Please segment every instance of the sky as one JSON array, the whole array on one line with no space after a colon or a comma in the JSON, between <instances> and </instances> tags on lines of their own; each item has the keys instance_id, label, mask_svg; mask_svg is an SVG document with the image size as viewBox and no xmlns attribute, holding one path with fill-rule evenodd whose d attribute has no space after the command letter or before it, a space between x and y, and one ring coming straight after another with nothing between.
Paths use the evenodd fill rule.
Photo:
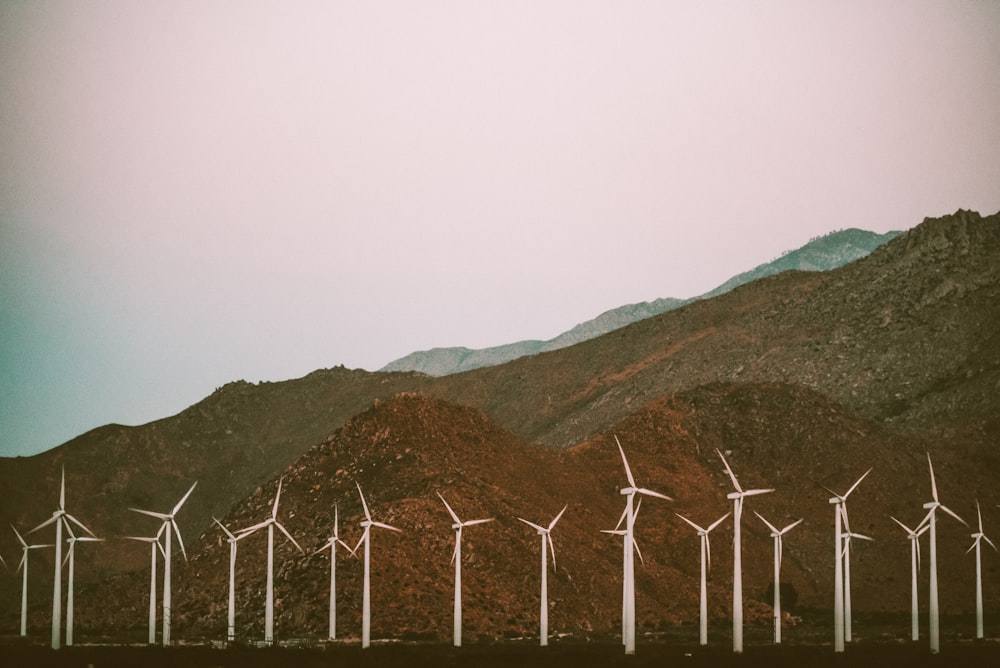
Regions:
<instances>
[{"instance_id":1,"label":"sky","mask_svg":"<svg viewBox=\"0 0 1000 668\"><path fill-rule=\"evenodd\" d=\"M988 214L1000 211L1000 3L988 1L595 2L586 0L410 1L0 0L0 456L36 454L106 423L139 424L175 414L231 380L284 380L336 365L374 370L413 351L450 346L481 348L527 339L549 339L616 306L659 298L696 296L736 275L835 229L902 230L963 207Z\"/></svg>"}]
</instances>

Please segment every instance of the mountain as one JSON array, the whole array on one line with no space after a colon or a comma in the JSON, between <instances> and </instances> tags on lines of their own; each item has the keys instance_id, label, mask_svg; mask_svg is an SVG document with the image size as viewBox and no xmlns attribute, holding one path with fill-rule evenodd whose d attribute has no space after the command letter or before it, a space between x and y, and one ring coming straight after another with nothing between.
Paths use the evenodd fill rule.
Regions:
<instances>
[{"instance_id":1,"label":"mountain","mask_svg":"<svg viewBox=\"0 0 1000 668\"><path fill-rule=\"evenodd\" d=\"M175 560L175 616L179 633L221 635L229 553L210 517L240 529L260 520L284 474L281 519L308 551L330 534L333 504L338 504L346 538L356 540L360 509L354 482L361 483L378 518L405 529L401 536L377 534L374 622L377 635L441 638L448 626L450 520L433 492L445 493L460 514L498 519L466 535L469 636L500 637L532 627L537 603L537 537L513 518L543 520L570 503L555 540L560 567L550 578L554 628L581 634L612 634L620 611L620 550L596 529L612 527L620 514L621 467L613 436L620 436L640 483L676 498L675 504L644 503L639 540L647 561L638 582L641 625L648 630L696 616L697 542L673 512L707 522L725 512L729 482L713 449L724 451L744 485L775 487L776 493L754 499L753 509L776 522L801 516L807 520L786 543L786 575L804 606L827 608L831 576L829 504L815 482L838 490L873 465L875 469L856 494L851 524L878 540L857 550L855 603L861 611L904 611L908 607L907 544L887 515L916 523L929 493L925 452L932 454L943 501L969 521L980 498L987 527L996 523L1000 390L1000 216L961 211L924 222L858 261L827 272L786 271L571 346L439 379L415 372L381 374L335 367L282 383L232 383L175 416L137 427L105 426L32 458L0 459L0 521L28 529L47 519L56 505L60 467L67 468L67 509L109 541L77 555L78 623L85 629L131 629L141 639L149 548L113 538L152 532L156 524L126 508L168 509L196 479L200 483L178 517L190 561ZM280 637L312 633L323 621L324 560L296 556L282 543L277 575ZM971 608L967 527L941 522L942 602L953 613ZM749 512L744 517L749 619L765 619L771 542ZM239 557L241 626L253 631L262 611L263 547L248 538ZM51 554L32 554L31 620L36 629L46 624L52 569ZM714 561L712 615L727 616L726 530L723 524ZM357 629L359 573L356 562L343 566L344 628ZM16 629L20 581L0 578L0 620ZM987 610L999 605L1000 572L986 568ZM12 532L0 532L0 551L10 563L19 553Z\"/></svg>"},{"instance_id":2,"label":"mountain","mask_svg":"<svg viewBox=\"0 0 1000 668\"><path fill-rule=\"evenodd\" d=\"M547 341L529 340L482 349L471 349L463 347L438 348L411 353L384 366L381 371L415 371L433 376L442 376L488 366L499 365L521 357L562 348L602 335L638 321L678 308L699 299L705 299L723 294L744 284L789 270L810 271L828 271L862 258L902 232L894 231L881 234L853 228L834 232L810 240L807 244L776 259L733 277L708 293L689 299L663 298L652 301L626 305L612 309Z\"/></svg>"}]
</instances>

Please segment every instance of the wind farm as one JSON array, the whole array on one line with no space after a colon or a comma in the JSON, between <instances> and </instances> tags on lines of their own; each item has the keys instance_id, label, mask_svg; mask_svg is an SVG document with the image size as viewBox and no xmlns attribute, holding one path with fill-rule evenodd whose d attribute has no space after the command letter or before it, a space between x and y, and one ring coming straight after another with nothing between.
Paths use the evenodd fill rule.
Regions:
<instances>
[{"instance_id":1,"label":"wind farm","mask_svg":"<svg viewBox=\"0 0 1000 668\"><path fill-rule=\"evenodd\" d=\"M264 637L266 542L235 530L276 518L300 546L276 540L273 565L275 647L325 646L334 652L365 648L377 653L390 645L453 646L456 531L444 527L473 517L494 521L462 533L462 648L472 653L542 644L539 560L544 558L550 651L555 655L587 642L624 653L630 630L622 622L634 614L636 655L641 662L677 651L719 657L731 653L734 585L741 579L743 654L752 660L772 651L795 656L807 647L834 654L830 596L835 590L835 564L847 555L845 537L851 539L850 563L841 562L841 577L849 582L854 639L844 651L860 661L871 652L910 657L931 654L930 633L911 640L912 558L920 555L918 617L928 621L930 522L913 525L933 508L919 508L929 497L961 517L982 516L982 531L967 529L944 511L936 525L939 653L962 658L974 636L976 563L969 544L981 532L984 643L971 649L985 653L994 648L997 589L986 538L997 518L990 450L966 458L954 445L866 415L814 389L787 382L715 382L644 400L630 389L630 408L609 422L596 422L609 398L577 417L596 421L571 447L545 447L476 407L435 395L438 381L420 378L421 390L396 391L405 374L385 374L388 395L365 402L350 419L259 477L228 460L224 476L210 472L192 489L201 451L189 447L190 466L169 468L165 478L114 476L115 468L79 465L70 446L31 488L14 481L5 518L18 527L42 523L66 463L65 501L56 507L83 519L104 541L75 546L74 652L108 637L134 643L147 634L146 604L158 599L168 531L180 524L183 560L172 559L171 644L250 648ZM54 548L31 550L26 643L38 645L51 620L46 610L54 577ZM775 584L774 524L725 522L740 494L763 518L805 518L787 537ZM226 388L200 409L222 424L235 424L237 398L258 391L243 384ZM8 574L2 590L12 636L20 627L21 573ZM335 369L309 378L319 399L365 374ZM814 302L824 283L817 277L785 276L761 293L745 289L745 300L794 284ZM713 632L702 646L702 535L677 514L710 528L716 550L705 545L705 617ZM344 545L357 546L357 560L338 549L335 578L327 560L331 530ZM4 535L0 550L11 567L23 549L12 530ZM774 591L781 592L781 649L774 646ZM708 301L682 313L687 320L718 315ZM63 602L69 573L65 530L60 558ZM632 564L633 596L622 577L638 544L642 558ZM902 518L916 535L909 547L892 517ZM127 439L129 430L117 428L88 438ZM54 531L25 536L26 540L51 544ZM126 547L125 536L143 537L143 549ZM699 340L672 329L668 342ZM331 601L336 603L336 639L330 631ZM239 539L239 555L232 567L230 539ZM600 535L618 523L616 541ZM734 552L718 549L719 541L734 541ZM830 504L842 528L830 527ZM837 491L819 496L817 483ZM848 519L836 505L851 505ZM156 510L129 514L127 507ZM628 368L641 381L640 367Z\"/></svg>"}]
</instances>

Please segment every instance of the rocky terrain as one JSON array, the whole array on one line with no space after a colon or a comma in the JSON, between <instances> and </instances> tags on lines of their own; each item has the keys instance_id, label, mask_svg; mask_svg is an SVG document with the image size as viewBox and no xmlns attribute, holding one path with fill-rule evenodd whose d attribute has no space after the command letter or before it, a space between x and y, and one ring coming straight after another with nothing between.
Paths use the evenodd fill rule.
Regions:
<instances>
[{"instance_id":1,"label":"rocky terrain","mask_svg":"<svg viewBox=\"0 0 1000 668\"><path fill-rule=\"evenodd\" d=\"M613 527L623 509L618 489L625 481L614 437L620 437L640 484L673 496L673 504L652 499L642 506L637 535L646 562L637 572L639 625L647 632L667 632L697 619L698 537L674 512L705 524L728 511L729 482L715 449L724 452L744 485L775 488L775 493L751 499L744 517L744 571L748 624L768 625L772 543L753 509L777 524L806 518L786 539L782 577L796 601L785 609L797 615L830 607L832 573L832 515L824 486L841 491L871 466L874 470L851 499L852 527L877 539L852 553L855 608L862 614L906 612L909 602L908 543L888 515L916 524L930 493L926 453L932 455L943 502L971 522L980 498L987 534L1000 520L997 506L1000 364L1000 217L963 212L928 220L859 261L825 273L785 272L567 348L439 379L416 373L375 373L335 368L283 383L232 383L178 415L138 427L106 426L34 458L0 460L1 521L27 528L42 522L56 507L60 468L67 467L67 509L109 541L82 547L77 559L77 623L82 633L122 632L144 639L148 588L148 547L118 538L155 531L155 521L125 510L130 506L167 511L196 479L200 484L178 517L190 561L174 557L174 626L177 637L220 637L224 631L228 549L211 520L213 513L232 529L250 526L266 517L281 475L285 478L279 517L307 552L278 541L275 589L279 638L324 635L329 574L326 554L310 556L330 534L335 504L349 544L360 537L359 483L377 519L403 529L373 535L373 636L441 641L450 637L453 531L437 491L464 517L495 517L496 522L470 528L463 543L465 628L469 640L521 637L538 632L538 536L515 518L544 522L569 505L553 536L559 568L549 576L551 630L577 637L611 637L620 626L621 545L598 529ZM940 523L941 604L951 614L968 613L974 601L970 530L950 520ZM237 628L246 640L262 636L265 539L240 541ZM710 613L715 627L727 625L732 577L731 520L714 531ZM339 570L340 627L346 636L359 633L361 564L343 557ZM51 553L33 553L29 602L33 633L48 627L51 595ZM17 629L20 577L0 577L0 625ZM1000 561L989 551L983 559L987 614L1000 615ZM0 534L0 552L15 565L19 550L7 532Z\"/></svg>"}]
</instances>

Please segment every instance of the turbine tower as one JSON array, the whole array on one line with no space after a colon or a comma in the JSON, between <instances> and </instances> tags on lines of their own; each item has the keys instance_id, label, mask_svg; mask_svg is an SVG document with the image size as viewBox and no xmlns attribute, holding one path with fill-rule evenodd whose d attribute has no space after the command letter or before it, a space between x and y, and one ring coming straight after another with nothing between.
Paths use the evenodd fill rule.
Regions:
<instances>
[{"instance_id":1,"label":"turbine tower","mask_svg":"<svg viewBox=\"0 0 1000 668\"><path fill-rule=\"evenodd\" d=\"M22 556L14 575L23 568L22 579L21 615L20 634L24 638L27 634L27 598L28 576L28 556L30 550L53 547L53 544L28 544L14 526L10 525L22 547Z\"/></svg>"},{"instance_id":2,"label":"turbine tower","mask_svg":"<svg viewBox=\"0 0 1000 668\"><path fill-rule=\"evenodd\" d=\"M733 516L734 520L734 537L733 541L734 551L733 602L733 651L737 653L743 653L743 606L742 583L741 546L741 521L743 505L745 497L773 492L773 489L757 489L743 490L736 477L722 453L716 448L717 453L721 458L736 491L728 494L726 499L731 499L734 504Z\"/></svg>"},{"instance_id":3,"label":"turbine tower","mask_svg":"<svg viewBox=\"0 0 1000 668\"><path fill-rule=\"evenodd\" d=\"M635 654L635 591L633 546L635 546L634 529L635 520L634 503L635 495L639 494L672 501L670 497L663 494L637 485L629 466L622 446L616 435L615 440L621 455L629 486L620 489L620 494L626 497L625 522L626 530L623 552L623 640L626 655Z\"/></svg>"},{"instance_id":4,"label":"turbine tower","mask_svg":"<svg viewBox=\"0 0 1000 668\"><path fill-rule=\"evenodd\" d=\"M774 626L774 644L781 644L781 613L780 590L780 570L783 549L782 542L783 535L802 522L803 518L796 521L779 530L754 510L754 514L771 530L771 536L774 540L774 585L773 604Z\"/></svg>"},{"instance_id":5,"label":"turbine tower","mask_svg":"<svg viewBox=\"0 0 1000 668\"><path fill-rule=\"evenodd\" d=\"M555 525L569 506L565 506L545 528L520 517L516 518L534 529L541 538L541 593L540 616L540 646L548 646L548 607L547 584L547 565L546 552L549 547L554 571L556 567L556 563L554 545L551 538L551 532Z\"/></svg>"},{"instance_id":6,"label":"turbine tower","mask_svg":"<svg viewBox=\"0 0 1000 668\"><path fill-rule=\"evenodd\" d=\"M67 539L68 547L68 551L66 559L64 561L64 566L68 561L68 573L66 615L65 645L68 647L73 645L74 600L75 545L79 542L96 542L104 540L96 537L80 536L76 537L68 525L67 530L71 536Z\"/></svg>"},{"instance_id":7,"label":"turbine tower","mask_svg":"<svg viewBox=\"0 0 1000 668\"><path fill-rule=\"evenodd\" d=\"M873 469L869 468L848 490L845 494L839 495L828 488L822 488L834 496L829 499L829 503L834 505L835 515L835 551L834 616L835 637L834 644L834 650L839 653L844 651L845 639L845 613L843 543L843 509L846 505L846 500L862 481Z\"/></svg>"},{"instance_id":8,"label":"turbine tower","mask_svg":"<svg viewBox=\"0 0 1000 668\"><path fill-rule=\"evenodd\" d=\"M245 534L235 535L218 520L217 518L213 517L213 521L222 529L226 536L230 549L229 584L227 626L227 642L235 642L235 569L238 541L250 534Z\"/></svg>"},{"instance_id":9,"label":"turbine tower","mask_svg":"<svg viewBox=\"0 0 1000 668\"><path fill-rule=\"evenodd\" d=\"M461 571L461 546L462 532L464 527L490 522L493 518L461 521L439 492L437 493L454 521L452 527L456 532L456 543L452 558L455 566L454 608L453 643L455 647L461 647L462 641L462 615L461 594L462 590Z\"/></svg>"},{"instance_id":10,"label":"turbine tower","mask_svg":"<svg viewBox=\"0 0 1000 668\"><path fill-rule=\"evenodd\" d=\"M283 478L280 478L270 517L259 523L238 532L241 537L248 536L263 528L267 528L268 543L266 585L265 618L265 632L264 643L269 646L274 643L274 590L273 586L274 554L274 528L277 527L294 546L302 553L303 551L301 547L282 524L276 518L282 488Z\"/></svg>"},{"instance_id":11,"label":"turbine tower","mask_svg":"<svg viewBox=\"0 0 1000 668\"><path fill-rule=\"evenodd\" d=\"M707 573L710 568L710 550L709 533L732 514L727 512L724 516L718 519L706 528L702 528L689 519L679 514L676 515L697 531L700 538L700 641L701 646L707 645L707 627L708 623L707 606Z\"/></svg>"},{"instance_id":12,"label":"turbine tower","mask_svg":"<svg viewBox=\"0 0 1000 668\"><path fill-rule=\"evenodd\" d=\"M855 538L863 540L872 541L871 537L850 531L846 504L841 507L844 531L842 534L843 546L841 557L843 561L844 612L845 642L852 642L852 614L850 568L850 547L851 539Z\"/></svg>"},{"instance_id":13,"label":"turbine tower","mask_svg":"<svg viewBox=\"0 0 1000 668\"><path fill-rule=\"evenodd\" d=\"M155 644L156 627L156 583L157 577L156 556L158 550L166 562L166 554L160 541L160 539L168 524L164 523L153 537L142 537L128 536L126 539L149 543L151 550L151 564L150 587L148 626L148 644L152 645Z\"/></svg>"},{"instance_id":14,"label":"turbine tower","mask_svg":"<svg viewBox=\"0 0 1000 668\"><path fill-rule=\"evenodd\" d=\"M370 625L371 617L370 594L370 536L372 526L399 532L401 530L387 524L379 522L373 520L359 484L356 483L366 519L359 524L363 529L363 535L352 552L356 552L363 542L365 547L364 556L363 597L362 618L362 648L368 648L370 644Z\"/></svg>"},{"instance_id":15,"label":"turbine tower","mask_svg":"<svg viewBox=\"0 0 1000 668\"><path fill-rule=\"evenodd\" d=\"M356 556L353 550L339 538L339 525L338 508L335 503L335 517L333 535L329 537L326 543L312 554L314 555L326 549L330 549L330 590L329 613L329 629L328 634L329 640L336 640L336 550L338 544L344 547L352 556Z\"/></svg>"},{"instance_id":16,"label":"turbine tower","mask_svg":"<svg viewBox=\"0 0 1000 668\"><path fill-rule=\"evenodd\" d=\"M906 532L911 545L911 639L915 641L919 640L919 619L918 596L918 573L920 565L920 552L919 537L930 528L926 523L929 517L925 517L915 529L911 529L894 517L890 518Z\"/></svg>"},{"instance_id":17,"label":"turbine tower","mask_svg":"<svg viewBox=\"0 0 1000 668\"><path fill-rule=\"evenodd\" d=\"M162 513L134 508L130 508L130 510L162 520L160 533L164 533L165 539L165 547L163 548L164 560L163 588L162 603L162 628L161 641L164 646L170 646L171 596L171 536L175 532L185 561L187 560L182 538L177 524L175 520L175 516L193 491L198 482L195 482L169 513Z\"/></svg>"},{"instance_id":18,"label":"turbine tower","mask_svg":"<svg viewBox=\"0 0 1000 668\"><path fill-rule=\"evenodd\" d=\"M982 540L986 540L989 545L997 552L997 547L983 531L982 519L980 506L978 500L976 501L978 522L978 531L970 535L974 540L967 553L975 549L976 565L976 638L981 640L984 636L983 609L982 584L981 553L981 544Z\"/></svg>"},{"instance_id":19,"label":"turbine tower","mask_svg":"<svg viewBox=\"0 0 1000 668\"><path fill-rule=\"evenodd\" d=\"M930 554L929 599L929 646L931 653L936 654L940 652L940 626L939 611L937 565L936 534L936 512L939 508L956 519L964 525L969 526L966 522L939 501L933 469L929 453L927 455L931 481L932 501L924 504L923 508L928 510Z\"/></svg>"},{"instance_id":20,"label":"turbine tower","mask_svg":"<svg viewBox=\"0 0 1000 668\"><path fill-rule=\"evenodd\" d=\"M55 547L52 619L51 647L59 650L61 643L61 631L62 612L61 608L62 594L62 531L64 524L69 530L72 522L91 536L95 536L90 530L65 510L65 469L63 466L61 478L59 505L50 518L27 533L30 534L41 529L50 524L55 523L56 534L54 543Z\"/></svg>"}]
</instances>

